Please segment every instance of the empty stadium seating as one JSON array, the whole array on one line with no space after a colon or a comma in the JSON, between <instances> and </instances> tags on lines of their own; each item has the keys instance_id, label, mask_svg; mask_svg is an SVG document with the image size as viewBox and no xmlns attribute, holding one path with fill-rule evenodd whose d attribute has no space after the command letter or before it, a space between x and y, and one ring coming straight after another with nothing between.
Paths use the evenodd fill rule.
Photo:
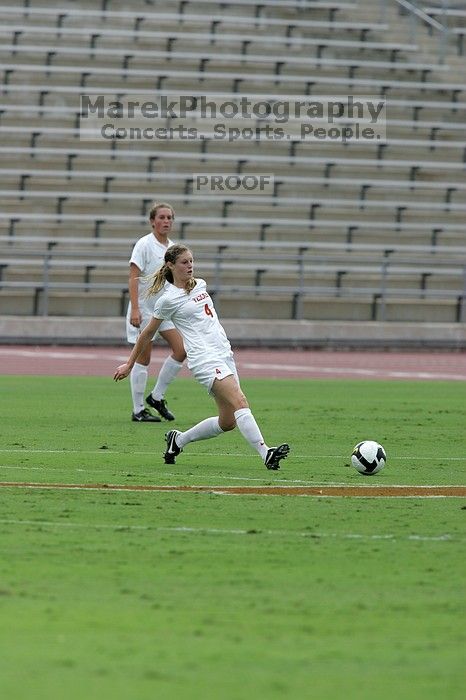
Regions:
<instances>
[{"instance_id":1,"label":"empty stadium seating","mask_svg":"<svg viewBox=\"0 0 466 700\"><path fill-rule=\"evenodd\" d=\"M367 0L334 2L178 0L92 3L88 0L5 4L0 10L0 57L2 101L0 108L0 314L122 316L127 300L127 262L132 243L147 230L146 215L153 200L171 201L177 210L177 237L188 241L195 253L199 275L207 277L221 315L240 318L269 317L294 319L440 321L465 321L466 123L466 74L462 55L463 15L426 5L423 12L440 22L448 20L448 39L442 63L439 59L431 25L419 25L414 42L395 2L380 6ZM197 107L189 115L189 126L203 129L203 139L103 138L90 133L79 99L85 93L116 101L164 94L169 100L180 96L268 103L329 98L339 104L348 96L388 99L385 134L374 140L303 139L301 119L287 119L285 138L228 140L215 137L214 120L206 121ZM195 174L272 175L273 187L269 192L195 191ZM255 114L241 122L242 128L264 128L266 121ZM356 124L346 111L334 121L342 128ZM164 126L175 131L184 121L170 116ZM313 126L325 126L326 118L319 118Z\"/></svg>"}]
</instances>

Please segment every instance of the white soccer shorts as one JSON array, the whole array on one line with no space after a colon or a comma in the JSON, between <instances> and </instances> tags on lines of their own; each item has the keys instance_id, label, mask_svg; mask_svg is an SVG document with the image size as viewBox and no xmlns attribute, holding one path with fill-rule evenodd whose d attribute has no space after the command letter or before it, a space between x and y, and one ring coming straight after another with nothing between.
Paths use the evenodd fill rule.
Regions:
<instances>
[{"instance_id":1,"label":"white soccer shorts","mask_svg":"<svg viewBox=\"0 0 466 700\"><path fill-rule=\"evenodd\" d=\"M239 378L236 366L233 357L228 357L217 360L207 361L190 368L190 370L197 381L207 388L208 393L210 393L215 379L221 380L229 376L233 375L239 384Z\"/></svg>"},{"instance_id":2,"label":"white soccer shorts","mask_svg":"<svg viewBox=\"0 0 466 700\"><path fill-rule=\"evenodd\" d=\"M145 326L151 320L152 316L151 314L146 314L142 313L142 320L140 328L134 327L130 322L128 316L126 319L126 334L128 342L134 345L136 342L141 331ZM157 334L163 331L171 330L175 328L174 324L170 321L166 320L161 323L158 330L154 335L152 339L153 340L156 338Z\"/></svg>"}]
</instances>

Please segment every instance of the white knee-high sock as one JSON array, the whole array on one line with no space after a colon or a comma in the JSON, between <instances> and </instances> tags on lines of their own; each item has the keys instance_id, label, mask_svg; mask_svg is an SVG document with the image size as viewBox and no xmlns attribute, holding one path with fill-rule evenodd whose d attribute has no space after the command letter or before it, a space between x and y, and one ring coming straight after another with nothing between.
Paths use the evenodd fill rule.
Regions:
<instances>
[{"instance_id":1,"label":"white knee-high sock","mask_svg":"<svg viewBox=\"0 0 466 700\"><path fill-rule=\"evenodd\" d=\"M181 449L188 443L215 437L224 432L219 425L218 417L216 416L205 419L186 431L181 433L176 436L176 442Z\"/></svg>"},{"instance_id":2,"label":"white knee-high sock","mask_svg":"<svg viewBox=\"0 0 466 700\"><path fill-rule=\"evenodd\" d=\"M130 381L133 404L133 409L134 413L139 413L144 407L144 396L148 375L148 367L139 363L135 363L130 374Z\"/></svg>"},{"instance_id":3,"label":"white knee-high sock","mask_svg":"<svg viewBox=\"0 0 466 700\"><path fill-rule=\"evenodd\" d=\"M156 383L152 391L152 395L154 399L160 401L164 396L168 385L174 380L184 364L173 359L172 356L168 356L162 366L158 375Z\"/></svg>"},{"instance_id":4,"label":"white knee-high sock","mask_svg":"<svg viewBox=\"0 0 466 700\"><path fill-rule=\"evenodd\" d=\"M267 454L268 448L264 441L263 437L260 430L250 409L248 408L243 408L234 412L237 427L248 442L260 455L264 461Z\"/></svg>"}]
</instances>

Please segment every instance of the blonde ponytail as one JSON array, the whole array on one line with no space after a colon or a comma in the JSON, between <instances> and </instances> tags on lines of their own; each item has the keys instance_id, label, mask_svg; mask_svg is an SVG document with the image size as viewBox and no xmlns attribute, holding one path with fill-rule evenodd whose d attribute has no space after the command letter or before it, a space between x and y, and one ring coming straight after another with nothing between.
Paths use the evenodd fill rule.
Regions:
<instances>
[{"instance_id":1,"label":"blonde ponytail","mask_svg":"<svg viewBox=\"0 0 466 700\"><path fill-rule=\"evenodd\" d=\"M173 276L171 271L166 261L162 266L152 277L152 281L147 291L146 296L147 297L154 295L161 290L164 285L166 281L173 282Z\"/></svg>"}]
</instances>

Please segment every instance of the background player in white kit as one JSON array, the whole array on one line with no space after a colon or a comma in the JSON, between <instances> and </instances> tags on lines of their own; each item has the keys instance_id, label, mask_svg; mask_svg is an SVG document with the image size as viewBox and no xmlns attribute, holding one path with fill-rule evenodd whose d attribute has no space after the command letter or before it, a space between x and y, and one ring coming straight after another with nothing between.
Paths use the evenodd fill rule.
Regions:
<instances>
[{"instance_id":1,"label":"background player in white kit","mask_svg":"<svg viewBox=\"0 0 466 700\"><path fill-rule=\"evenodd\" d=\"M152 232L139 239L134 246L130 260L129 291L130 301L127 312L126 325L127 341L135 345L141 331L153 317L153 310L156 297L147 298L147 292L153 275L163 265L166 249L174 243L168 238L175 218L174 210L168 203L158 203L151 208L149 215ZM164 395L169 384L177 375L186 356L184 349L182 338L171 321L164 321L157 330L170 346L172 353L163 363L153 390L146 398L146 402L152 407L166 420L174 420L174 415L168 410ZM133 405L132 420L139 422L160 422L160 417L152 414L144 405L144 397L148 376L148 368L151 360L152 342L146 345L138 355L131 372L130 381Z\"/></svg>"},{"instance_id":2,"label":"background player in white kit","mask_svg":"<svg viewBox=\"0 0 466 700\"><path fill-rule=\"evenodd\" d=\"M172 319L182 336L188 359L188 366L195 377L213 395L218 407L218 416L207 418L184 432L172 430L166 434L165 464L174 464L176 457L188 443L214 437L238 427L243 436L260 455L268 469L278 469L280 460L288 456L289 446L285 443L277 447L268 447L252 414L245 396L241 390L231 347L224 330L219 321L204 280L193 278L193 260L191 251L183 245L173 245L165 252L165 264L154 276L150 292L158 295L152 319L142 331L127 363L119 366L114 375L115 382L129 375L139 354L149 344L153 334L165 320Z\"/></svg>"}]
</instances>

